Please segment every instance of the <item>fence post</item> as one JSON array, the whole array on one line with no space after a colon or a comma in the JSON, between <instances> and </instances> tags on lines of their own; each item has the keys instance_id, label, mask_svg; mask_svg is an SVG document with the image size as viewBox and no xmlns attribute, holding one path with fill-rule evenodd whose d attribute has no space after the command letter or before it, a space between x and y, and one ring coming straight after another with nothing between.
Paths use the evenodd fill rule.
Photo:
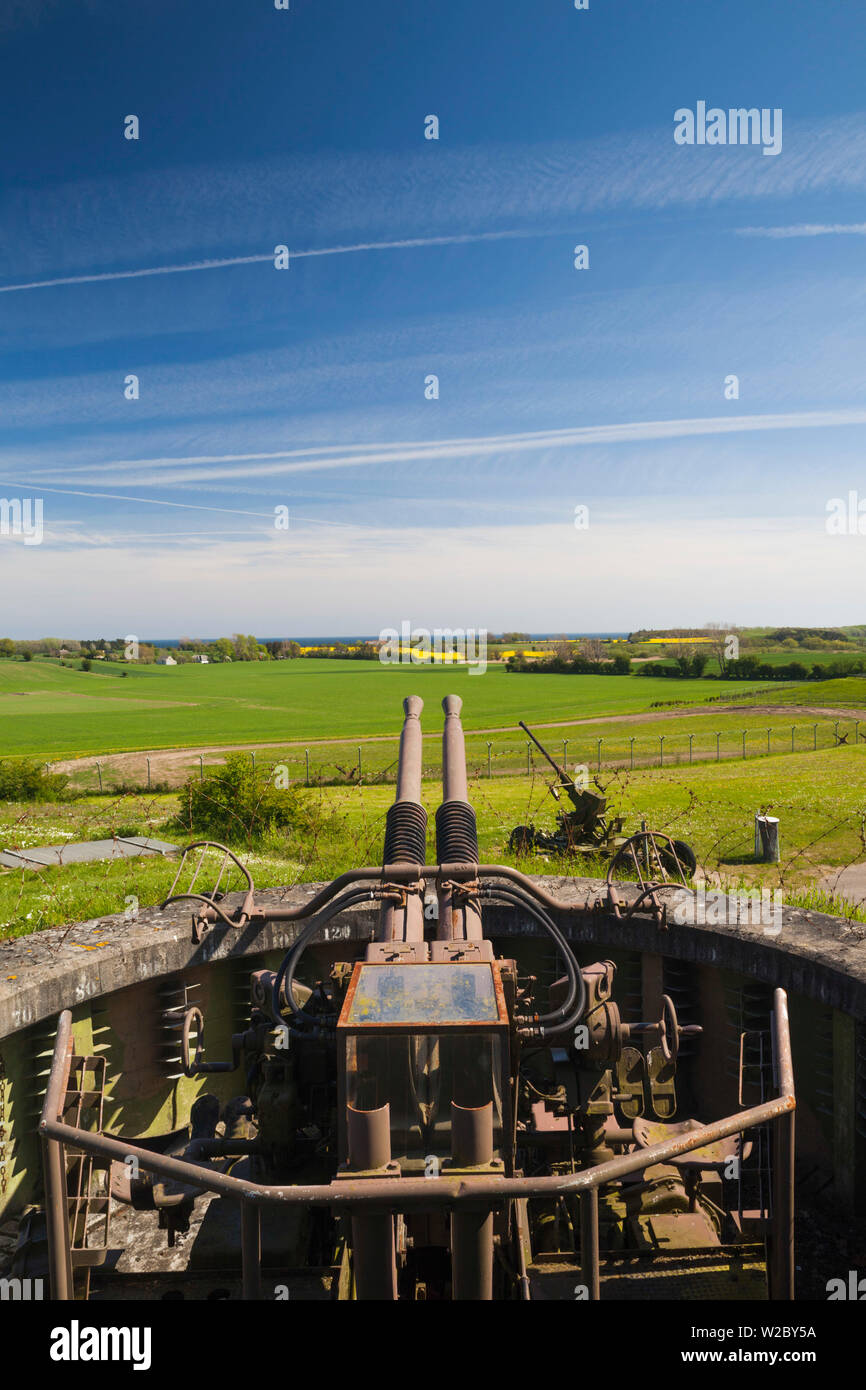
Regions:
<instances>
[{"instance_id":1,"label":"fence post","mask_svg":"<svg viewBox=\"0 0 866 1390\"><path fill-rule=\"evenodd\" d=\"M360 745L357 750L358 754L358 778L360 783L362 775L362 750Z\"/></svg>"},{"instance_id":2,"label":"fence post","mask_svg":"<svg viewBox=\"0 0 866 1390\"><path fill-rule=\"evenodd\" d=\"M839 721L834 721L834 746L838 746L839 742L839 736L838 731L839 725Z\"/></svg>"},{"instance_id":3,"label":"fence post","mask_svg":"<svg viewBox=\"0 0 866 1390\"><path fill-rule=\"evenodd\" d=\"M564 738L563 743L563 766L567 772L568 763L567 762L567 749L569 740Z\"/></svg>"},{"instance_id":4,"label":"fence post","mask_svg":"<svg viewBox=\"0 0 866 1390\"><path fill-rule=\"evenodd\" d=\"M689 733L689 761L691 765L693 758L693 745L694 735Z\"/></svg>"},{"instance_id":5,"label":"fence post","mask_svg":"<svg viewBox=\"0 0 866 1390\"><path fill-rule=\"evenodd\" d=\"M251 750L251 760L254 773L256 769L256 755L255 750Z\"/></svg>"},{"instance_id":6,"label":"fence post","mask_svg":"<svg viewBox=\"0 0 866 1390\"><path fill-rule=\"evenodd\" d=\"M794 752L795 750L795 726L791 726L791 751Z\"/></svg>"},{"instance_id":7,"label":"fence post","mask_svg":"<svg viewBox=\"0 0 866 1390\"><path fill-rule=\"evenodd\" d=\"M771 733L772 731L769 727L766 732L767 732L767 753L770 754L771 752Z\"/></svg>"},{"instance_id":8,"label":"fence post","mask_svg":"<svg viewBox=\"0 0 866 1390\"><path fill-rule=\"evenodd\" d=\"M759 855L761 862L770 863L780 863L780 823L778 818L764 815L756 815L755 820L756 859Z\"/></svg>"},{"instance_id":9,"label":"fence post","mask_svg":"<svg viewBox=\"0 0 866 1390\"><path fill-rule=\"evenodd\" d=\"M306 785L309 786L310 784L309 753L309 749L305 749L306 777Z\"/></svg>"},{"instance_id":10,"label":"fence post","mask_svg":"<svg viewBox=\"0 0 866 1390\"><path fill-rule=\"evenodd\" d=\"M103 785L102 780L101 767L99 761L96 761L96 766L98 777L98 781L100 794L103 790Z\"/></svg>"},{"instance_id":11,"label":"fence post","mask_svg":"<svg viewBox=\"0 0 866 1390\"><path fill-rule=\"evenodd\" d=\"M859 741L859 730L860 720L855 720L855 747Z\"/></svg>"},{"instance_id":12,"label":"fence post","mask_svg":"<svg viewBox=\"0 0 866 1390\"><path fill-rule=\"evenodd\" d=\"M816 723L813 727L813 749L816 750L817 748L817 730L818 726Z\"/></svg>"},{"instance_id":13,"label":"fence post","mask_svg":"<svg viewBox=\"0 0 866 1390\"><path fill-rule=\"evenodd\" d=\"M744 729L742 732L742 756L744 760L746 757L746 732Z\"/></svg>"},{"instance_id":14,"label":"fence post","mask_svg":"<svg viewBox=\"0 0 866 1390\"><path fill-rule=\"evenodd\" d=\"M203 781L203 755L199 754L200 772L200 782Z\"/></svg>"},{"instance_id":15,"label":"fence post","mask_svg":"<svg viewBox=\"0 0 866 1390\"><path fill-rule=\"evenodd\" d=\"M597 741L597 770L600 774L601 768L601 750L603 739L599 738Z\"/></svg>"},{"instance_id":16,"label":"fence post","mask_svg":"<svg viewBox=\"0 0 866 1390\"><path fill-rule=\"evenodd\" d=\"M634 765L634 743L635 739L633 735L629 740L630 744L630 767L633 771Z\"/></svg>"},{"instance_id":17,"label":"fence post","mask_svg":"<svg viewBox=\"0 0 866 1390\"><path fill-rule=\"evenodd\" d=\"M720 733L716 731L717 753L717 763L720 759L720 747L719 743L720 739Z\"/></svg>"},{"instance_id":18,"label":"fence post","mask_svg":"<svg viewBox=\"0 0 866 1390\"><path fill-rule=\"evenodd\" d=\"M150 790L151 788L151 762L149 756L146 761L147 761L147 789Z\"/></svg>"},{"instance_id":19,"label":"fence post","mask_svg":"<svg viewBox=\"0 0 866 1390\"><path fill-rule=\"evenodd\" d=\"M663 766L663 745L665 737L664 735L659 736L660 750L660 767Z\"/></svg>"},{"instance_id":20,"label":"fence post","mask_svg":"<svg viewBox=\"0 0 866 1390\"><path fill-rule=\"evenodd\" d=\"M532 746L530 742L527 742L526 746L527 752L527 775L531 775L531 748Z\"/></svg>"},{"instance_id":21,"label":"fence post","mask_svg":"<svg viewBox=\"0 0 866 1390\"><path fill-rule=\"evenodd\" d=\"M491 741L487 741L487 750L488 772L488 778L492 777L491 753L492 747Z\"/></svg>"}]
</instances>

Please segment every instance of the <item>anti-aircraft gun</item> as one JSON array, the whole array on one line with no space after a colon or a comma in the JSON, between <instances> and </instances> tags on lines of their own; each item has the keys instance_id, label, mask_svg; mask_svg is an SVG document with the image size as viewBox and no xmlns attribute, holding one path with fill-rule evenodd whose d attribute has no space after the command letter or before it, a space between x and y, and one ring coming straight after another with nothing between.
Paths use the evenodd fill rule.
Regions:
<instances>
[{"instance_id":1,"label":"anti-aircraft gun","mask_svg":"<svg viewBox=\"0 0 866 1390\"><path fill-rule=\"evenodd\" d=\"M558 782L550 787L551 794L559 802L561 791L565 792L573 807L572 811L560 811L557 816L557 829L553 832L537 828L533 824L516 826L509 836L509 850L519 856L539 851L562 855L582 855L615 860L629 841L622 833L623 817L606 820L607 798L585 787L580 787L564 766L557 763L523 720L518 723L556 773ZM667 871L677 874L693 875L697 866L696 856L685 841L673 840L668 847L665 836L658 849L662 864Z\"/></svg>"},{"instance_id":2,"label":"anti-aircraft gun","mask_svg":"<svg viewBox=\"0 0 866 1390\"><path fill-rule=\"evenodd\" d=\"M184 1005L178 1017L182 1073L221 1092L200 1094L183 1129L141 1140L107 1132L100 1110L92 1128L81 1119L86 1073L97 1067L106 1086L106 1059L83 1056L73 1043L71 1013L62 1013L41 1122L52 1295L73 1298L74 1273L91 1255L81 1244L90 1180L109 1179L112 1200L153 1240L155 1210L170 1241L186 1230L190 1270L197 1251L248 1299L322 1297L384 1301L585 1298L738 1297L770 1291L774 1299L793 1297L793 1082L785 993L777 989L765 1046L775 1069L750 1108L742 1108L744 1053L739 1064L741 1108L713 1122L676 1119L678 1103L701 1083L697 1070L680 1072L682 1038L695 1047L700 1028L681 1026L671 996L645 992L642 1018L629 1022L613 998L614 962L579 963L575 942L607 923L616 934L628 901L567 902L511 866L481 864L474 811L469 802L460 698L444 699L443 800L436 813L436 864L427 864L419 697L405 700L395 801L387 812L382 863L349 870L299 903L256 894L248 869L240 894L221 890L222 873L235 857L224 846L193 845L184 854L196 871L162 906L189 905L199 961L240 965L244 944L262 938L240 1030L205 1046L205 1005ZM202 859L214 847L224 856L211 891L195 891ZM758 1164L749 1177L747 1132L760 1136ZM653 888L644 886L630 904L639 913ZM550 978L540 966L552 953L558 962ZM68 1159L79 1173L69 1194ZM347 908L355 920L329 926ZM193 1232L193 1211L209 1203Z\"/></svg>"}]
</instances>

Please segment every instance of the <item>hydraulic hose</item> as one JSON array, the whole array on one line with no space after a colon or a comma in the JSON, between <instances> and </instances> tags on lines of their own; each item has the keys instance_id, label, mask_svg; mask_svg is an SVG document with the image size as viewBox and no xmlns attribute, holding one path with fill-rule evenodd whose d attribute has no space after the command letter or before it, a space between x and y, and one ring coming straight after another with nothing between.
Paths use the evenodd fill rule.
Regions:
<instances>
[{"instance_id":1,"label":"hydraulic hose","mask_svg":"<svg viewBox=\"0 0 866 1390\"><path fill-rule=\"evenodd\" d=\"M298 963L310 940L321 927L345 909L366 901L374 900L378 895L372 888L356 888L328 905L315 917L308 922L283 959L273 983L271 995L271 1014L276 1024L281 1025L285 1023L280 1010L280 995L285 982L285 996L292 1018L289 1026L298 1028L314 1022L309 1016L304 1015L293 993L293 982Z\"/></svg>"},{"instance_id":2,"label":"hydraulic hose","mask_svg":"<svg viewBox=\"0 0 866 1390\"><path fill-rule=\"evenodd\" d=\"M543 1037L553 1031L560 1031L577 1023L584 1012L586 1001L586 989L582 974L569 944L551 917L530 896L515 885L487 885L480 891L487 900L498 898L507 903L523 907L552 937L564 961L569 983L566 999L557 1009L534 1020L535 1024L541 1028Z\"/></svg>"},{"instance_id":3,"label":"hydraulic hose","mask_svg":"<svg viewBox=\"0 0 866 1390\"><path fill-rule=\"evenodd\" d=\"M563 959L568 979L568 992L561 1006L547 1014L537 1016L533 1021L543 1037L554 1031L563 1030L579 1020L585 1008L586 992L582 974L569 944L551 917L531 896L514 883L484 885L481 891L485 899L499 899L509 905L521 907L531 915L552 938ZM284 958L275 977L271 994L271 1013L275 1023L282 1025L285 1021L280 1010L280 995L283 990L291 1016L290 1026L296 1029L314 1026L313 1020L303 1014L293 991L294 976L300 960L309 942L320 928L345 909L373 900L380 895L372 888L355 887L340 898L326 905L320 913L308 922Z\"/></svg>"},{"instance_id":4,"label":"hydraulic hose","mask_svg":"<svg viewBox=\"0 0 866 1390\"><path fill-rule=\"evenodd\" d=\"M501 888L497 886L487 890L485 896L499 897L513 905L520 905L526 909L552 937L564 959L569 982L569 989L565 1000L557 1009L546 1015L537 1016L540 1023L559 1022L569 1015L579 991L581 995L580 1006L577 1011L577 1016L583 1013L585 988L578 964L568 943L551 918L529 895L509 886Z\"/></svg>"}]
</instances>

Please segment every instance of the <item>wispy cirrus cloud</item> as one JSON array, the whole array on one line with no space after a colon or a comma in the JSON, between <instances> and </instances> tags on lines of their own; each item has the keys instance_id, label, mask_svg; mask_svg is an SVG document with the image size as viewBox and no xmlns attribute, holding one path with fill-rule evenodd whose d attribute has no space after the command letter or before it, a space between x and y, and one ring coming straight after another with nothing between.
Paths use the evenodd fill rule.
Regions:
<instances>
[{"instance_id":1,"label":"wispy cirrus cloud","mask_svg":"<svg viewBox=\"0 0 866 1390\"><path fill-rule=\"evenodd\" d=\"M574 224L596 214L711 206L760 199L866 189L866 115L786 123L784 159L766 160L750 147L674 147L672 110L669 126L578 141L491 145L396 154L319 155L145 171L114 177L7 190L0 220L0 277L14 287L124 277L248 263L263 254L252 249L265 243L299 244L310 254L436 243L437 238L486 236ZM119 247L143 258L139 267L116 265ZM25 232L36 225L42 230L38 242Z\"/></svg>"},{"instance_id":2,"label":"wispy cirrus cloud","mask_svg":"<svg viewBox=\"0 0 866 1390\"><path fill-rule=\"evenodd\" d=\"M215 482L387 465L405 465L454 459L522 453L530 451L645 442L746 433L848 427L866 424L866 409L835 409L819 411L657 420L433 440L319 446L315 448L118 460L82 466L75 479L80 483L109 479L117 485L150 485L170 486L192 482ZM41 478L52 482L58 475L44 469L27 485L38 486Z\"/></svg>"}]
</instances>

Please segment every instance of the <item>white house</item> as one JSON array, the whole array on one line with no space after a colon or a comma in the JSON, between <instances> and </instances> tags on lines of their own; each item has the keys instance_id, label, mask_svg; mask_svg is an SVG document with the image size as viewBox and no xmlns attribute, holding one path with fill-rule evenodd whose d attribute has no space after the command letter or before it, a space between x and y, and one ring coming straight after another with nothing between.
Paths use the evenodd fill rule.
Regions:
<instances>
[{"instance_id":1,"label":"white house","mask_svg":"<svg viewBox=\"0 0 866 1390\"><path fill-rule=\"evenodd\" d=\"M207 655L199 654L194 654L191 661L195 664L209 664L209 658Z\"/></svg>"},{"instance_id":2,"label":"white house","mask_svg":"<svg viewBox=\"0 0 866 1390\"><path fill-rule=\"evenodd\" d=\"M170 654L163 657L158 658L156 664L166 666L176 666L178 663Z\"/></svg>"}]
</instances>

